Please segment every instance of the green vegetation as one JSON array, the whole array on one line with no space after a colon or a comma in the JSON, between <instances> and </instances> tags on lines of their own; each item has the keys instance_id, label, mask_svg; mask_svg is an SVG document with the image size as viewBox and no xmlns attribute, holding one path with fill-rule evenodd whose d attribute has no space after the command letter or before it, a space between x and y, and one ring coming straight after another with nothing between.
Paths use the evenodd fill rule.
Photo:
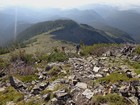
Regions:
<instances>
[{"instance_id":1,"label":"green vegetation","mask_svg":"<svg viewBox=\"0 0 140 105\"><path fill-rule=\"evenodd\" d=\"M33 98L27 102L23 101L18 102L16 105L42 105L43 104L41 100L40 99L36 99L36 98L37 97Z\"/></svg>"},{"instance_id":2,"label":"green vegetation","mask_svg":"<svg viewBox=\"0 0 140 105\"><path fill-rule=\"evenodd\" d=\"M130 105L133 103L129 103L126 99L125 101L125 98L117 94L109 94L105 96L97 95L99 96L93 96L93 103L94 101L95 105L98 105L102 103L103 104L108 103L106 104L113 105Z\"/></svg>"},{"instance_id":3,"label":"green vegetation","mask_svg":"<svg viewBox=\"0 0 140 105\"><path fill-rule=\"evenodd\" d=\"M64 66L61 67L59 66L54 66L49 72L48 70L48 74L51 78L50 77L49 81L53 81L59 78L61 78L69 74L70 72L70 66L68 65Z\"/></svg>"},{"instance_id":4,"label":"green vegetation","mask_svg":"<svg viewBox=\"0 0 140 105\"><path fill-rule=\"evenodd\" d=\"M133 61L133 62L128 61L128 64L135 69L140 69L140 63L136 62Z\"/></svg>"},{"instance_id":5,"label":"green vegetation","mask_svg":"<svg viewBox=\"0 0 140 105\"><path fill-rule=\"evenodd\" d=\"M136 47L135 52L138 54L140 54L140 45Z\"/></svg>"},{"instance_id":6,"label":"green vegetation","mask_svg":"<svg viewBox=\"0 0 140 105\"><path fill-rule=\"evenodd\" d=\"M45 54L40 55L38 58L39 60L43 61L47 61L49 56L46 52Z\"/></svg>"},{"instance_id":7,"label":"green vegetation","mask_svg":"<svg viewBox=\"0 0 140 105\"><path fill-rule=\"evenodd\" d=\"M16 77L23 82L27 83L28 82L32 82L33 80L37 80L38 79L37 75L31 75L21 76L17 75L14 77Z\"/></svg>"},{"instance_id":8,"label":"green vegetation","mask_svg":"<svg viewBox=\"0 0 140 105\"><path fill-rule=\"evenodd\" d=\"M135 72L136 74L140 74L140 69L136 69Z\"/></svg>"},{"instance_id":9,"label":"green vegetation","mask_svg":"<svg viewBox=\"0 0 140 105\"><path fill-rule=\"evenodd\" d=\"M9 88L5 88L7 89L1 92L0 93L0 105L6 105L6 102L11 102L9 101L17 102L21 102L19 101L23 100L23 95L15 90L13 87L7 87Z\"/></svg>"},{"instance_id":10,"label":"green vegetation","mask_svg":"<svg viewBox=\"0 0 140 105\"><path fill-rule=\"evenodd\" d=\"M0 70L2 70L2 69L7 67L8 65L8 61L6 61L1 58L0 59Z\"/></svg>"},{"instance_id":11,"label":"green vegetation","mask_svg":"<svg viewBox=\"0 0 140 105\"><path fill-rule=\"evenodd\" d=\"M5 54L10 52L11 51L7 48L0 48L0 55Z\"/></svg>"},{"instance_id":12,"label":"green vegetation","mask_svg":"<svg viewBox=\"0 0 140 105\"><path fill-rule=\"evenodd\" d=\"M120 81L129 81L129 79L126 75L126 74L121 73L123 74L117 73L113 73L108 76L101 78L97 79L96 82L100 82L113 83Z\"/></svg>"},{"instance_id":13,"label":"green vegetation","mask_svg":"<svg viewBox=\"0 0 140 105\"><path fill-rule=\"evenodd\" d=\"M55 52L51 53L48 57L48 62L57 62L55 61L62 62L68 60L68 57L65 53L61 52Z\"/></svg>"},{"instance_id":14,"label":"green vegetation","mask_svg":"<svg viewBox=\"0 0 140 105\"><path fill-rule=\"evenodd\" d=\"M128 65L132 67L134 69L135 73L140 74L140 63L135 61L131 61L130 63L130 61L126 61Z\"/></svg>"},{"instance_id":15,"label":"green vegetation","mask_svg":"<svg viewBox=\"0 0 140 105\"><path fill-rule=\"evenodd\" d=\"M39 102L35 99L34 99L30 100L30 101L25 104L27 105L41 105L41 102Z\"/></svg>"},{"instance_id":16,"label":"green vegetation","mask_svg":"<svg viewBox=\"0 0 140 105\"><path fill-rule=\"evenodd\" d=\"M11 62L15 62L17 60L21 60L28 64L31 64L35 62L35 57L34 59L32 54L28 54L24 51L26 50L19 50L19 52L15 52L10 54L11 58L10 60Z\"/></svg>"},{"instance_id":17,"label":"green vegetation","mask_svg":"<svg viewBox=\"0 0 140 105\"><path fill-rule=\"evenodd\" d=\"M48 73L48 75L54 76L58 75L59 72L61 72L61 68L57 66L53 67Z\"/></svg>"},{"instance_id":18,"label":"green vegetation","mask_svg":"<svg viewBox=\"0 0 140 105\"><path fill-rule=\"evenodd\" d=\"M82 48L81 55L85 56L86 55L95 55L99 56L103 54L105 52L109 50L110 48L111 46L111 48L114 47L121 46L118 44L95 44L91 46L83 46Z\"/></svg>"}]
</instances>

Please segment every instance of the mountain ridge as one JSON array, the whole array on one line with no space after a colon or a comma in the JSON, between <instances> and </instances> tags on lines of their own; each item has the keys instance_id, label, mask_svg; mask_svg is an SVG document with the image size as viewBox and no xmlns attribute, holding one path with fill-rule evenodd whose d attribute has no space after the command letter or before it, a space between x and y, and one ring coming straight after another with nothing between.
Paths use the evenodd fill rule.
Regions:
<instances>
[{"instance_id":1,"label":"mountain ridge","mask_svg":"<svg viewBox=\"0 0 140 105\"><path fill-rule=\"evenodd\" d=\"M60 20L51 21L47 21L38 23L34 25L33 25L22 32L18 35L17 39L19 40L23 39L27 39L39 34L50 31L51 34L55 36L53 38L57 39L62 40L70 41L76 43L80 43L80 41L82 41L86 44L90 45L96 43L121 43L130 42L134 42L134 41L130 36L126 35L126 37L124 35L124 38L120 37L121 36L114 37L110 36L103 31L93 28L93 27L86 24L79 24L72 20L68 20L58 19ZM129 40L127 40L127 38L128 37ZM124 41L125 37L126 39Z\"/></svg>"}]
</instances>

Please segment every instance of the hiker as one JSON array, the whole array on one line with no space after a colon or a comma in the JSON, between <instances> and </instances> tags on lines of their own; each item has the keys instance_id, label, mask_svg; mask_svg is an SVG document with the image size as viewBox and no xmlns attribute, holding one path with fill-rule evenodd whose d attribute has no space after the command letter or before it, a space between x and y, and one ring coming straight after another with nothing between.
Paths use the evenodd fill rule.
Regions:
<instances>
[{"instance_id":1,"label":"hiker","mask_svg":"<svg viewBox=\"0 0 140 105\"><path fill-rule=\"evenodd\" d=\"M80 47L79 43L76 47L76 53L79 54Z\"/></svg>"},{"instance_id":2,"label":"hiker","mask_svg":"<svg viewBox=\"0 0 140 105\"><path fill-rule=\"evenodd\" d=\"M65 52L65 48L66 47L62 46L62 52L66 53Z\"/></svg>"}]
</instances>

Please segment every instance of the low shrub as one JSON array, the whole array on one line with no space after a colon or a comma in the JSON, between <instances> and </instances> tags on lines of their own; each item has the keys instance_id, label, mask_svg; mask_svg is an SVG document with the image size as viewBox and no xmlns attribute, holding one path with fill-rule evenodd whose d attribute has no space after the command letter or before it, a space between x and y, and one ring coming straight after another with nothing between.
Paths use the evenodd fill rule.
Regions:
<instances>
[{"instance_id":1,"label":"low shrub","mask_svg":"<svg viewBox=\"0 0 140 105\"><path fill-rule=\"evenodd\" d=\"M49 55L45 53L45 54L40 55L38 58L40 61L47 61L49 56Z\"/></svg>"},{"instance_id":2,"label":"low shrub","mask_svg":"<svg viewBox=\"0 0 140 105\"><path fill-rule=\"evenodd\" d=\"M126 74L121 73L123 74L117 73L113 73L108 76L101 78L97 79L96 82L100 82L113 83L120 81L129 81L129 79Z\"/></svg>"},{"instance_id":3,"label":"low shrub","mask_svg":"<svg viewBox=\"0 0 140 105\"><path fill-rule=\"evenodd\" d=\"M109 94L105 96L97 95L99 96L95 96L94 95L93 100L95 104L96 105L101 104L105 104L106 103L110 105L130 105L133 103L128 102L125 98L117 94Z\"/></svg>"},{"instance_id":4,"label":"low shrub","mask_svg":"<svg viewBox=\"0 0 140 105\"><path fill-rule=\"evenodd\" d=\"M82 50L80 54L83 56L91 55L95 55L99 56L106 52L106 50L107 52L109 48L110 50L110 46L112 48L113 47L117 47L120 45L116 44L95 44L91 46L82 46L82 49L80 50Z\"/></svg>"},{"instance_id":5,"label":"low shrub","mask_svg":"<svg viewBox=\"0 0 140 105\"><path fill-rule=\"evenodd\" d=\"M17 75L16 77L23 82L27 82L25 83L30 82L34 81L32 80L37 80L38 79L37 75L31 75L21 76Z\"/></svg>"},{"instance_id":6,"label":"low shrub","mask_svg":"<svg viewBox=\"0 0 140 105\"><path fill-rule=\"evenodd\" d=\"M0 59L0 70L4 69L5 68L9 65L8 60L7 62L5 61L1 58Z\"/></svg>"},{"instance_id":7,"label":"low shrub","mask_svg":"<svg viewBox=\"0 0 140 105\"><path fill-rule=\"evenodd\" d=\"M61 52L54 52L49 55L47 60L49 61L47 62L57 62L55 61L62 62L68 60L68 57L65 53Z\"/></svg>"},{"instance_id":8,"label":"low shrub","mask_svg":"<svg viewBox=\"0 0 140 105\"><path fill-rule=\"evenodd\" d=\"M0 48L0 55L5 54L10 52L11 51L7 48Z\"/></svg>"},{"instance_id":9,"label":"low shrub","mask_svg":"<svg viewBox=\"0 0 140 105\"><path fill-rule=\"evenodd\" d=\"M135 69L140 69L140 63L138 62L132 62L128 61L127 63L132 67Z\"/></svg>"},{"instance_id":10,"label":"low shrub","mask_svg":"<svg viewBox=\"0 0 140 105\"><path fill-rule=\"evenodd\" d=\"M28 63L31 64L35 62L36 61L32 54L28 54L24 51L26 50L19 50L19 52L15 52L10 54L11 56L10 62L11 61L12 62L16 62L14 61L19 60L23 61L28 64Z\"/></svg>"}]
</instances>

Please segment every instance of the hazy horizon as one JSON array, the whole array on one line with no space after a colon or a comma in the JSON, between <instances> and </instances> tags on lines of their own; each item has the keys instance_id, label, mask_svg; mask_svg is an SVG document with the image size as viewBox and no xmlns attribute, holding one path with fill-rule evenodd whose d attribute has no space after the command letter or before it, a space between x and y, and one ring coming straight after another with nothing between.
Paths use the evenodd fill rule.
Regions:
<instances>
[{"instance_id":1,"label":"hazy horizon","mask_svg":"<svg viewBox=\"0 0 140 105\"><path fill-rule=\"evenodd\" d=\"M115 1L113 0L100 0L96 1L92 0L76 0L78 1L72 0L56 0L58 1L54 0L0 0L0 9L3 9L16 6L19 7L24 7L36 9L54 8L66 9L77 8L79 9L80 8L86 5L97 5L95 4L101 5L99 4L104 5L108 5L116 7L123 9L127 9L140 7L140 1L138 0L126 0L128 1L120 0Z\"/></svg>"}]
</instances>

